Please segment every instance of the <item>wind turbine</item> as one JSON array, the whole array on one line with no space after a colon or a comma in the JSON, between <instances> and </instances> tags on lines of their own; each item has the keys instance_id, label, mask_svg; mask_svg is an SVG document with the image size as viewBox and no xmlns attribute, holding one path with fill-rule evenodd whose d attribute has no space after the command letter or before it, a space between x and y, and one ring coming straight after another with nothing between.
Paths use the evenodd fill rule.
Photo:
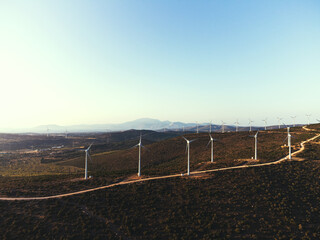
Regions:
<instances>
[{"instance_id":1,"label":"wind turbine","mask_svg":"<svg viewBox=\"0 0 320 240\"><path fill-rule=\"evenodd\" d=\"M265 130L267 130L267 118L265 119L261 120L265 122Z\"/></svg>"},{"instance_id":2,"label":"wind turbine","mask_svg":"<svg viewBox=\"0 0 320 240\"><path fill-rule=\"evenodd\" d=\"M249 129L250 133L252 130L252 125L253 121L250 119L249 118L250 131Z\"/></svg>"},{"instance_id":3,"label":"wind turbine","mask_svg":"<svg viewBox=\"0 0 320 240\"><path fill-rule=\"evenodd\" d=\"M221 127L222 125L222 133L226 132L225 131L225 122L223 121L221 121L222 123Z\"/></svg>"},{"instance_id":4,"label":"wind turbine","mask_svg":"<svg viewBox=\"0 0 320 240\"><path fill-rule=\"evenodd\" d=\"M209 126L209 133L211 133L212 129L212 121L211 119Z\"/></svg>"},{"instance_id":5,"label":"wind turbine","mask_svg":"<svg viewBox=\"0 0 320 240\"><path fill-rule=\"evenodd\" d=\"M310 125L310 118L311 114L306 114L306 115L308 119L308 125Z\"/></svg>"},{"instance_id":6,"label":"wind turbine","mask_svg":"<svg viewBox=\"0 0 320 240\"><path fill-rule=\"evenodd\" d=\"M89 153L90 149L92 145L92 143L85 151L85 177L84 177L86 181L88 178L88 157L91 161L91 157Z\"/></svg>"},{"instance_id":7,"label":"wind turbine","mask_svg":"<svg viewBox=\"0 0 320 240\"><path fill-rule=\"evenodd\" d=\"M290 161L292 159L292 155L291 142L292 135L290 133L290 127L289 127L285 124L283 122L283 125L287 127L287 136L284 141L287 139L288 139L289 156Z\"/></svg>"},{"instance_id":8,"label":"wind turbine","mask_svg":"<svg viewBox=\"0 0 320 240\"><path fill-rule=\"evenodd\" d=\"M281 126L280 122L282 119L283 118L277 117L279 126L279 130Z\"/></svg>"},{"instance_id":9,"label":"wind turbine","mask_svg":"<svg viewBox=\"0 0 320 240\"><path fill-rule=\"evenodd\" d=\"M140 133L140 139L138 144L133 147L139 147L139 155L138 170L138 175L140 178L141 174L141 147L145 147L142 145L142 137Z\"/></svg>"},{"instance_id":10,"label":"wind turbine","mask_svg":"<svg viewBox=\"0 0 320 240\"><path fill-rule=\"evenodd\" d=\"M236 132L238 132L239 124L238 118L237 121L233 124L236 124Z\"/></svg>"},{"instance_id":11,"label":"wind turbine","mask_svg":"<svg viewBox=\"0 0 320 240\"><path fill-rule=\"evenodd\" d=\"M211 161L213 164L213 144L215 140L216 142L216 139L213 139L212 135L209 133L210 139L207 145L208 146L211 142Z\"/></svg>"},{"instance_id":12,"label":"wind turbine","mask_svg":"<svg viewBox=\"0 0 320 240\"><path fill-rule=\"evenodd\" d=\"M198 135L199 131L198 126L198 122L196 121L197 126L196 127L196 132Z\"/></svg>"},{"instance_id":13,"label":"wind turbine","mask_svg":"<svg viewBox=\"0 0 320 240\"><path fill-rule=\"evenodd\" d=\"M287 135L286 139L288 139L289 154L289 158L291 161L292 157L291 152L292 151L291 146L291 139L292 135L290 133L290 127L287 127Z\"/></svg>"},{"instance_id":14,"label":"wind turbine","mask_svg":"<svg viewBox=\"0 0 320 240\"><path fill-rule=\"evenodd\" d=\"M182 136L187 143L186 148L186 150L188 154L187 161L188 159L187 168L187 175L190 175L190 143L196 140L197 139L189 140L187 139L183 136Z\"/></svg>"},{"instance_id":15,"label":"wind turbine","mask_svg":"<svg viewBox=\"0 0 320 240\"><path fill-rule=\"evenodd\" d=\"M292 137L290 133L290 127L287 128L288 132L288 140L289 154L289 159L291 160L292 159L291 152L292 151L291 146L291 137Z\"/></svg>"},{"instance_id":16,"label":"wind turbine","mask_svg":"<svg viewBox=\"0 0 320 240\"><path fill-rule=\"evenodd\" d=\"M110 142L111 134L108 130L106 136L106 143L109 144Z\"/></svg>"},{"instance_id":17,"label":"wind turbine","mask_svg":"<svg viewBox=\"0 0 320 240\"><path fill-rule=\"evenodd\" d=\"M259 131L257 131L257 132L254 136L250 136L250 137L254 137L255 141L255 155L254 159L257 160L258 159L257 156L257 140Z\"/></svg>"},{"instance_id":18,"label":"wind turbine","mask_svg":"<svg viewBox=\"0 0 320 240\"><path fill-rule=\"evenodd\" d=\"M291 116L291 117L293 120L293 127L295 127L295 122L296 116Z\"/></svg>"},{"instance_id":19,"label":"wind turbine","mask_svg":"<svg viewBox=\"0 0 320 240\"><path fill-rule=\"evenodd\" d=\"M49 137L49 130L50 130L47 125L47 137Z\"/></svg>"}]
</instances>

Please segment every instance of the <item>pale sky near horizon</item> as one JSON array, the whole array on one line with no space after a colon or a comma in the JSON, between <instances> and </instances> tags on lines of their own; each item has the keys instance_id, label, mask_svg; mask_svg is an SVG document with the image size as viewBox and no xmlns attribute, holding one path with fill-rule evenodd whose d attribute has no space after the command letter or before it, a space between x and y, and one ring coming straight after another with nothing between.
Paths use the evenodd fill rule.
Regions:
<instances>
[{"instance_id":1,"label":"pale sky near horizon","mask_svg":"<svg viewBox=\"0 0 320 240\"><path fill-rule=\"evenodd\" d=\"M311 113L313 122L320 118L319 107L320 67L320 1L277 1L243 1L135 0L102 0L91 1L77 0L19 1L0 1L0 75L1 87L0 100L1 106L0 129L29 127L48 124L70 125L78 124L115 123L147 117L173 121L194 122L210 122L219 123L223 120L231 125L237 118L243 126L248 124L248 118L254 119L254 125L263 125L262 119L267 117L270 124L277 124L276 116L283 117L286 124L291 122L290 116L297 115L297 122L306 122L306 114Z\"/></svg>"}]
</instances>

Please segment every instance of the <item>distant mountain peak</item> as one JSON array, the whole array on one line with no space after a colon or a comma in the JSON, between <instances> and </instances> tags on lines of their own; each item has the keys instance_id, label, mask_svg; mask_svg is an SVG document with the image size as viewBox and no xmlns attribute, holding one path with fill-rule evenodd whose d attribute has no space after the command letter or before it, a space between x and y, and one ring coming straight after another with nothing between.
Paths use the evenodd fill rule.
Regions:
<instances>
[{"instance_id":1,"label":"distant mountain peak","mask_svg":"<svg viewBox=\"0 0 320 240\"><path fill-rule=\"evenodd\" d=\"M46 133L48 128L50 133L63 133L67 130L69 132L97 132L118 131L122 131L131 129L142 130L150 130L173 129L178 129L184 127L191 127L195 125L194 123L173 122L169 121L162 121L157 119L151 118L139 118L139 119L117 124L84 124L64 126L59 125L55 124L50 124L42 125L29 129L21 129L14 131L14 130L9 132L27 132L42 133Z\"/></svg>"}]
</instances>

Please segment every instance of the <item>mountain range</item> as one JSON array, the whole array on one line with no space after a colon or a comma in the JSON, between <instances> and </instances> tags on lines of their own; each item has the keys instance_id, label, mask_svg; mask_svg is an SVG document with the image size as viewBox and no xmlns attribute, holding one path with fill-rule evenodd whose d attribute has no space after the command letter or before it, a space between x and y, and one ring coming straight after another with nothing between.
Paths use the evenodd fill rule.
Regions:
<instances>
[{"instance_id":1,"label":"mountain range","mask_svg":"<svg viewBox=\"0 0 320 240\"><path fill-rule=\"evenodd\" d=\"M101 132L118 131L122 131L132 129L158 130L171 129L171 130L183 128L188 128L196 126L196 123L170 122L172 121L161 121L156 119L146 118L137 119L137 120L116 124L88 124L72 125L64 126L52 124L46 125L42 125L31 128L26 129L0 129L1 132L14 133L47 133L47 131L50 133L56 133L75 132Z\"/></svg>"},{"instance_id":2,"label":"mountain range","mask_svg":"<svg viewBox=\"0 0 320 240\"><path fill-rule=\"evenodd\" d=\"M197 123L172 122L170 121L161 121L156 119L148 118L142 118L137 120L116 124L89 124L73 125L63 126L51 124L52 125L42 125L35 127L27 129L12 129L0 130L1 132L12 133L61 133L70 132L68 133L77 132L100 132L123 131L133 129L139 130L142 129L146 130L165 131L172 131L185 129L183 130L188 131L197 131ZM199 131L203 132L209 130L209 123L199 123ZM211 124L212 131L221 131L221 125ZM235 131L235 125L225 125L225 131ZM253 130L264 129L261 127L252 127ZM240 127L244 130L249 127Z\"/></svg>"}]
</instances>

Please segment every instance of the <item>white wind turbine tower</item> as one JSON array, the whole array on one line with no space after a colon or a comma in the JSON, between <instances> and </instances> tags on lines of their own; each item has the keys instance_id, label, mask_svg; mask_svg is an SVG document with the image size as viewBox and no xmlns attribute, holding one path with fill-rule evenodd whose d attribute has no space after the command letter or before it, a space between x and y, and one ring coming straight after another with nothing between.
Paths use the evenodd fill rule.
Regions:
<instances>
[{"instance_id":1,"label":"white wind turbine tower","mask_svg":"<svg viewBox=\"0 0 320 240\"><path fill-rule=\"evenodd\" d=\"M145 147L142 145L142 137L140 134L140 139L138 144L133 147L139 147L139 155L138 170L138 175L140 178L141 174L141 147Z\"/></svg>"},{"instance_id":2,"label":"white wind turbine tower","mask_svg":"<svg viewBox=\"0 0 320 240\"><path fill-rule=\"evenodd\" d=\"M265 130L267 130L267 118L265 119L261 120L265 122Z\"/></svg>"},{"instance_id":3,"label":"white wind turbine tower","mask_svg":"<svg viewBox=\"0 0 320 240\"><path fill-rule=\"evenodd\" d=\"M196 133L198 134L199 133L198 122L196 120L196 126L197 124L196 129Z\"/></svg>"},{"instance_id":4,"label":"white wind turbine tower","mask_svg":"<svg viewBox=\"0 0 320 240\"><path fill-rule=\"evenodd\" d=\"M209 133L210 139L207 145L208 146L211 142L211 161L213 164L213 145L215 140L216 142L216 139L213 139L212 135Z\"/></svg>"},{"instance_id":5,"label":"white wind turbine tower","mask_svg":"<svg viewBox=\"0 0 320 240\"><path fill-rule=\"evenodd\" d=\"M291 160L292 159L291 152L292 151L291 146L291 137L292 137L290 133L290 127L287 127L287 137L288 141L289 155L289 159Z\"/></svg>"},{"instance_id":6,"label":"white wind turbine tower","mask_svg":"<svg viewBox=\"0 0 320 240\"><path fill-rule=\"evenodd\" d=\"M252 125L253 121L250 119L249 118L250 131L249 129L250 133L252 130Z\"/></svg>"},{"instance_id":7,"label":"white wind turbine tower","mask_svg":"<svg viewBox=\"0 0 320 240\"><path fill-rule=\"evenodd\" d=\"M92 143L85 151L85 177L84 177L87 181L88 177L88 157L91 161L91 157L89 153L90 149L92 145Z\"/></svg>"},{"instance_id":8,"label":"white wind turbine tower","mask_svg":"<svg viewBox=\"0 0 320 240\"><path fill-rule=\"evenodd\" d=\"M308 119L308 125L310 125L310 118L311 114L306 114L306 115Z\"/></svg>"},{"instance_id":9,"label":"white wind turbine tower","mask_svg":"<svg viewBox=\"0 0 320 240\"><path fill-rule=\"evenodd\" d=\"M254 137L255 141L255 155L254 159L257 160L258 159L257 156L257 146L258 140L257 142L258 136L259 131L257 131L257 133L253 136L250 137Z\"/></svg>"},{"instance_id":10,"label":"white wind turbine tower","mask_svg":"<svg viewBox=\"0 0 320 240\"><path fill-rule=\"evenodd\" d=\"M296 124L295 123L296 116L291 116L291 117L293 120L293 126L294 128Z\"/></svg>"},{"instance_id":11,"label":"white wind turbine tower","mask_svg":"<svg viewBox=\"0 0 320 240\"><path fill-rule=\"evenodd\" d=\"M212 129L212 121L211 119L209 126L209 133L211 133Z\"/></svg>"},{"instance_id":12,"label":"white wind turbine tower","mask_svg":"<svg viewBox=\"0 0 320 240\"><path fill-rule=\"evenodd\" d=\"M221 121L222 123L221 127L222 125L222 133L226 132L225 131L225 122L223 121Z\"/></svg>"},{"instance_id":13,"label":"white wind turbine tower","mask_svg":"<svg viewBox=\"0 0 320 240\"><path fill-rule=\"evenodd\" d=\"M238 132L239 127L239 123L238 118L237 120L234 124L236 125L236 132Z\"/></svg>"},{"instance_id":14,"label":"white wind turbine tower","mask_svg":"<svg viewBox=\"0 0 320 240\"><path fill-rule=\"evenodd\" d=\"M281 123L280 123L282 119L283 118L277 117L278 121L279 130L281 127Z\"/></svg>"},{"instance_id":15,"label":"white wind turbine tower","mask_svg":"<svg viewBox=\"0 0 320 240\"><path fill-rule=\"evenodd\" d=\"M187 175L190 175L190 143L196 140L197 139L189 140L187 139L183 136L182 136L187 143L186 148L188 154L187 161L188 161L187 164Z\"/></svg>"}]
</instances>

